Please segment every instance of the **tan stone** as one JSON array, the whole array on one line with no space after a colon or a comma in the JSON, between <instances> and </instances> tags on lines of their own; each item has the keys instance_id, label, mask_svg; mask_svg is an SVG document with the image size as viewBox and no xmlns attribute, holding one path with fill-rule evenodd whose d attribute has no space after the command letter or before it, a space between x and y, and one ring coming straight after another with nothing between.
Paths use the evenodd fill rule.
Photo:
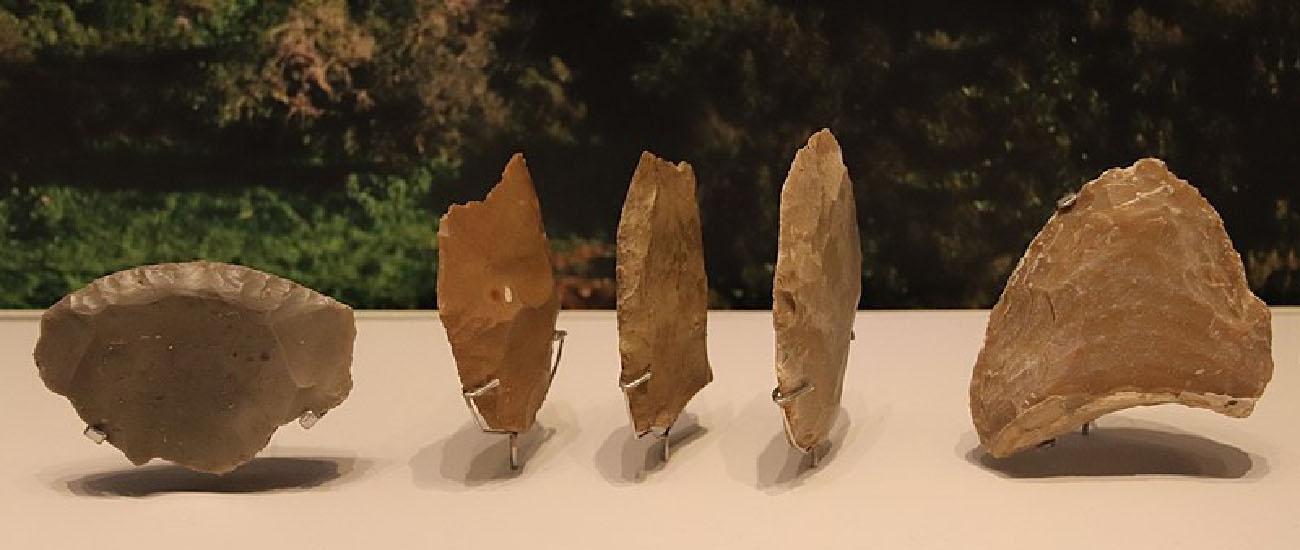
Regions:
<instances>
[{"instance_id":1,"label":"tan stone","mask_svg":"<svg viewBox=\"0 0 1300 550\"><path fill-rule=\"evenodd\" d=\"M861 253L853 189L837 142L829 130L823 130L810 137L808 144L797 152L781 193L778 257L775 271L773 316L776 332L776 369L778 384L773 396L783 408L790 443L805 451L812 450L826 438L838 413L856 309L861 289Z\"/></svg>"},{"instance_id":2,"label":"tan stone","mask_svg":"<svg viewBox=\"0 0 1300 550\"><path fill-rule=\"evenodd\" d=\"M440 223L438 237L439 246L438 295L439 315L450 342L464 392L495 385L472 400L488 430L520 433L531 427L548 391L552 377L551 346L560 300L553 274L549 246L543 227L538 200L522 154L512 156L500 180L484 200L451 207Z\"/></svg>"},{"instance_id":3,"label":"tan stone","mask_svg":"<svg viewBox=\"0 0 1300 550\"><path fill-rule=\"evenodd\" d=\"M159 457L202 472L225 473L246 462L265 446L276 428L309 412L319 416L339 405L351 390L350 369L355 329L351 308L288 280L242 266L207 262L145 266L114 273L64 297L44 314L34 359L47 388L70 399L80 417L137 465Z\"/></svg>"},{"instance_id":4,"label":"tan stone","mask_svg":"<svg viewBox=\"0 0 1300 550\"><path fill-rule=\"evenodd\" d=\"M1004 457L1081 426L1104 414L1132 406L1174 403L1214 410L1235 417L1248 416L1272 374L1270 311L1247 287L1242 263L1213 207L1189 184L1173 175L1160 160L1143 159L1130 168L1109 170L1065 200L1026 250L991 315L984 344L974 368L970 390L972 416L983 444L993 456Z\"/></svg>"},{"instance_id":5,"label":"tan stone","mask_svg":"<svg viewBox=\"0 0 1300 550\"><path fill-rule=\"evenodd\" d=\"M617 232L617 315L621 364L620 384L624 389L636 433L670 429L690 399L713 379L707 357L706 334L708 289L704 267L700 221L695 195L695 178L690 165L685 162L675 165L644 152L629 187Z\"/></svg>"}]
</instances>

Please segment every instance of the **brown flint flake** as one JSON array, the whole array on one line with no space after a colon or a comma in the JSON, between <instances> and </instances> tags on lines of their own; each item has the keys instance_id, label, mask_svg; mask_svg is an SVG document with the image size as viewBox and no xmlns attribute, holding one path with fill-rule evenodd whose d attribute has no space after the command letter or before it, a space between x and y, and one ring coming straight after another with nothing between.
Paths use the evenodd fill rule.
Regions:
<instances>
[{"instance_id":1,"label":"brown flint flake","mask_svg":"<svg viewBox=\"0 0 1300 550\"><path fill-rule=\"evenodd\" d=\"M1174 403L1213 410L1233 417L1248 417L1272 375L1270 311L1248 288L1242 264L1217 213L1196 189L1170 172L1162 161L1145 158L1129 168L1108 170L1061 204L1020 260L992 314L971 381L970 404L974 423L985 447L995 458L1009 455L1078 428L1107 413L1134 406Z\"/></svg>"},{"instance_id":2,"label":"brown flint flake","mask_svg":"<svg viewBox=\"0 0 1300 550\"><path fill-rule=\"evenodd\" d=\"M713 379L706 352L707 287L702 248L701 227L695 195L695 178L689 163L672 164L645 152L641 156L626 197L617 233L617 315L621 364L620 384L624 389L634 429L638 434L670 428L691 398Z\"/></svg>"},{"instance_id":3,"label":"brown flint flake","mask_svg":"<svg viewBox=\"0 0 1300 550\"><path fill-rule=\"evenodd\" d=\"M200 261L139 267L114 273L64 297L44 314L34 359L47 388L68 398L87 425L87 435L115 446L137 465L159 457L202 472L225 473L246 462L265 446L278 426L302 417L316 418L342 403L352 386L350 373L355 327L351 308L288 280L242 266Z\"/></svg>"},{"instance_id":4,"label":"brown flint flake","mask_svg":"<svg viewBox=\"0 0 1300 550\"><path fill-rule=\"evenodd\" d=\"M806 146L797 152L781 192L778 256L775 270L773 315L776 332L776 371L778 383L772 397L783 409L789 441L801 450L810 451L826 439L838 413L856 309L861 289L861 254L854 196L839 144L828 129L812 135Z\"/></svg>"},{"instance_id":5,"label":"brown flint flake","mask_svg":"<svg viewBox=\"0 0 1300 550\"><path fill-rule=\"evenodd\" d=\"M552 380L551 349L560 300L552 270L549 245L543 227L538 199L523 156L517 153L509 161L500 180L483 200L452 206L440 223L438 235L439 263L437 287L439 315L448 337L468 404L477 412L480 427L488 431L522 433L532 426Z\"/></svg>"}]
</instances>

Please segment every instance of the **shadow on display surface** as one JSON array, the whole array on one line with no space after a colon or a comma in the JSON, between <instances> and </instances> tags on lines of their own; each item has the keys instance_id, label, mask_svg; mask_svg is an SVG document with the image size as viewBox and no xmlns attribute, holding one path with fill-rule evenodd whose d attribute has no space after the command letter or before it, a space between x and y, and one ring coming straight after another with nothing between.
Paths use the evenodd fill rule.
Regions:
<instances>
[{"instance_id":1,"label":"shadow on display surface","mask_svg":"<svg viewBox=\"0 0 1300 550\"><path fill-rule=\"evenodd\" d=\"M757 459L757 488L769 492L777 492L794 488L835 462L850 433L853 422L847 409L841 406L826 441L818 449L819 456L818 465L813 466L809 455L792 446L783 430L778 432L771 438Z\"/></svg>"},{"instance_id":2,"label":"shadow on display surface","mask_svg":"<svg viewBox=\"0 0 1300 550\"><path fill-rule=\"evenodd\" d=\"M1114 415L1102 417L1087 436L1075 432L1058 438L1055 446L1029 450L1000 460L985 453L973 431L962 435L956 453L971 465L1001 478L1039 480L1076 478L1173 476L1219 480L1256 480L1268 474L1268 460L1233 446L1160 423ZM145 497L173 493L268 494L303 491L358 478L373 467L372 460L343 456L259 457L226 476L195 472L174 464L156 464L81 475L56 475L50 485L57 490L90 497ZM509 469L507 436L481 432L473 422L466 422L456 433L423 448L409 461L416 487L458 487L462 490L523 478L525 470L544 468L576 434L560 437L562 431L576 429L563 419L573 412L554 406L545 411L534 428L520 437L521 470ZM688 412L680 417L672 442L674 453L688 455L662 460L662 441L651 436L637 440L626 425L612 431L594 457L598 473L613 485L636 485L691 457L710 434L697 414ZM769 496L789 492L821 475L835 477L855 461L838 454L841 448L852 447L860 453L873 447L854 442L854 426L847 409L841 408L820 466L810 468L807 455L790 446L783 432L774 430L766 446L757 454L749 483Z\"/></svg>"},{"instance_id":3,"label":"shadow on display surface","mask_svg":"<svg viewBox=\"0 0 1300 550\"><path fill-rule=\"evenodd\" d=\"M824 487L841 483L858 468L868 467L862 463L871 456L877 442L889 422L890 406L881 404L869 405L860 391L845 390L841 408L828 437L829 446L821 449L822 454L817 468L809 468L809 457L792 446L787 439L779 410L767 395L757 396L736 413L731 419L766 418L762 426L728 430L719 439L729 477L735 481L769 495L778 495L804 488ZM767 442L755 446L755 440Z\"/></svg>"},{"instance_id":4,"label":"shadow on display surface","mask_svg":"<svg viewBox=\"0 0 1300 550\"><path fill-rule=\"evenodd\" d=\"M690 412L683 412L670 432L670 453L667 463L663 457L663 439L650 435L637 439L630 426L620 426L612 431L599 448L595 460L597 469L606 480L613 484L624 485L644 482L652 475L662 472L671 465L684 460L690 460L689 456L675 457L679 452L690 454L690 445L708 434L709 429L700 424L698 415Z\"/></svg>"},{"instance_id":5,"label":"shadow on display surface","mask_svg":"<svg viewBox=\"0 0 1300 550\"><path fill-rule=\"evenodd\" d=\"M571 443L577 436L578 430L573 411L561 403L545 404L531 429L518 436L520 468L512 471L509 462L509 437L505 434L483 432L472 420L468 420L454 433L420 449L409 462L414 483L421 488L467 488L510 481L524 476L527 471L541 468L555 457L556 452Z\"/></svg>"},{"instance_id":6,"label":"shadow on display surface","mask_svg":"<svg viewBox=\"0 0 1300 550\"><path fill-rule=\"evenodd\" d=\"M306 490L361 475L372 466L371 461L350 457L259 457L228 474L220 475L196 472L174 464L157 464L85 475L58 481L56 486L77 495L101 497L144 497L172 493L254 494Z\"/></svg>"}]
</instances>

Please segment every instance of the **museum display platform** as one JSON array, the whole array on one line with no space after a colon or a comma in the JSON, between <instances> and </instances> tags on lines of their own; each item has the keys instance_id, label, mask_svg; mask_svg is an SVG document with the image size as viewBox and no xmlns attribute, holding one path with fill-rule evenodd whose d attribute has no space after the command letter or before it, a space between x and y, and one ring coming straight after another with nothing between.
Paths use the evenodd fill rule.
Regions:
<instances>
[{"instance_id":1,"label":"museum display platform","mask_svg":"<svg viewBox=\"0 0 1300 550\"><path fill-rule=\"evenodd\" d=\"M659 441L633 439L619 382L618 340L613 312L562 311L557 327L568 331L561 364L535 430L521 437L522 471L509 470L507 437L479 432L466 408L445 336L434 312L359 312L351 397L307 432L294 423L282 427L259 458L226 477L198 474L158 461L136 468L109 445L97 446L81 435L85 427L66 400L44 389L32 361L40 312L0 312L0 514L5 548L850 548L1206 548L1295 549L1300 538L1300 308L1273 308L1274 377L1251 418L1237 419L1175 405L1124 410L1100 419L1090 435L1070 434L1055 445L1000 460L987 459L979 448L968 410L968 384L988 315L986 311L866 311L858 314L840 418L832 434L834 446L815 470L786 441L779 410L773 403L773 332L770 312L710 312L709 355L716 379L691 402L675 430L671 458L663 464Z\"/></svg>"}]
</instances>

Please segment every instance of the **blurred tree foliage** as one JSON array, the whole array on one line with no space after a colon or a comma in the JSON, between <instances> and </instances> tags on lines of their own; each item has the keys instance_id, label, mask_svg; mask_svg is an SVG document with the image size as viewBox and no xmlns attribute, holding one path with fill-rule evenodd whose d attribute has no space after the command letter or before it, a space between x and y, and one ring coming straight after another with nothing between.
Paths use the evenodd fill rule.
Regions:
<instances>
[{"instance_id":1,"label":"blurred tree foliage","mask_svg":"<svg viewBox=\"0 0 1300 550\"><path fill-rule=\"evenodd\" d=\"M436 219L428 201L435 176L433 171L421 170L405 177L349 176L341 193L315 197L302 194L287 194L259 187L220 191L155 192L90 190L62 187L11 189L0 203L0 223L8 229L0 237L5 254L0 259L0 308L40 306L32 298L51 301L101 275L136 265L203 258L238 263L288 277L351 304L395 308L433 303L436 278Z\"/></svg>"},{"instance_id":2,"label":"blurred tree foliage","mask_svg":"<svg viewBox=\"0 0 1300 550\"><path fill-rule=\"evenodd\" d=\"M864 305L889 307L990 306L1006 276L1059 197L1106 170L1146 156L1160 156L1215 203L1246 260L1257 291L1274 303L1300 303L1297 279L1300 215L1296 214L1300 99L1300 4L1286 1L1210 0L1147 2L1104 0L1041 3L926 1L895 3L760 1L621 0L606 11L574 4L531 6L532 46L557 53L573 70L572 95L583 100L589 111L576 152L588 163L570 181L597 188L582 195L602 217L588 231L608 231L624 187L620 185L641 147L695 163L699 175L709 274L722 303L747 307L768 306L779 187L794 151L819 127L830 126L840 139L856 189L865 250ZM577 156L541 172L540 181L574 173ZM547 204L580 195L566 189Z\"/></svg>"},{"instance_id":3,"label":"blurred tree foliage","mask_svg":"<svg viewBox=\"0 0 1300 550\"><path fill-rule=\"evenodd\" d=\"M531 114L534 94L552 102L552 65L498 67L492 40L505 24L504 3L488 1L308 0L263 3L252 0L57 1L4 1L0 1L0 65L0 123L13 130L0 137L0 166L26 179L56 179L72 185L142 186L319 185L340 184L348 171L398 171L431 158L457 155L466 139L483 137ZM516 83L508 88L488 85L493 77ZM503 89L524 107L511 107L500 94Z\"/></svg>"},{"instance_id":4,"label":"blurred tree foliage","mask_svg":"<svg viewBox=\"0 0 1300 550\"><path fill-rule=\"evenodd\" d=\"M446 203L481 197L512 150L527 150L551 234L582 262L566 268L573 278L601 279L608 262L585 263L612 238L627 181L642 148L696 165L710 279L718 306L768 307L780 185L795 150L819 127L831 127L840 139L857 192L865 258L864 305L880 307L962 307L991 305L1012 266L1059 197L1109 168L1156 155L1200 189L1222 214L1257 291L1271 303L1300 303L1300 156L1300 4L1286 0L1077 0L1066 2L833 2L778 0L616 0L600 3L486 0L305 0L265 3L250 0L0 1L0 180L6 185L2 304L43 306L89 278L134 263L199 256L240 261L284 273L363 306L432 306L430 232ZM575 284L575 295L608 296L607 281ZM253 218L238 217L247 202Z\"/></svg>"}]
</instances>

